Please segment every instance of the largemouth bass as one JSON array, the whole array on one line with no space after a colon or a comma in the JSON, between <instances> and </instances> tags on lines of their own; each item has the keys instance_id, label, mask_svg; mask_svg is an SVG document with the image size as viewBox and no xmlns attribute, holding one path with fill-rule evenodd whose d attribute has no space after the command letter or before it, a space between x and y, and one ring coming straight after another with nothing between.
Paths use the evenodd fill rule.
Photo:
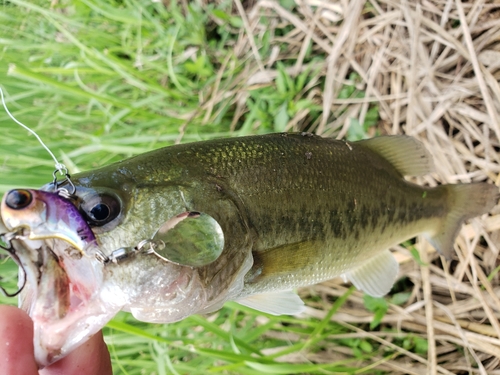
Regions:
<instances>
[{"instance_id":1,"label":"largemouth bass","mask_svg":"<svg viewBox=\"0 0 500 375\"><path fill-rule=\"evenodd\" d=\"M217 310L229 299L271 314L294 314L302 311L303 303L292 289L341 276L371 296L382 296L390 291L398 272L398 265L388 248L422 233L446 257L451 257L455 238L464 220L489 212L498 200L498 187L485 183L446 185L433 188L419 186L405 180L403 176L418 176L431 172L433 162L423 145L411 137L391 136L356 142L340 141L303 134L276 134L209 141L173 146L151 152L96 170L78 174L71 179L76 189L68 199L93 231L98 250L69 242L61 235L35 243L22 235L12 240L19 258L33 259L33 252L42 251L51 262L48 271L56 280L66 276L70 285L79 283L82 271L75 266L67 270L64 265L72 247L90 264L96 288L91 296L81 297L73 309L66 308L64 315L50 323L58 329L57 346L49 336L41 338L38 362L45 365L58 359L99 329L120 309L129 311L139 320L161 323L177 321L195 313L207 313ZM192 214L213 218L223 234L223 247L213 262L200 265L190 261L193 254L172 262L167 252L161 257L154 248L142 252L140 244L154 241L162 228L169 228ZM23 209L9 208L5 197L2 206L2 218L9 231L32 226ZM34 300L46 298L33 278L28 287L39 291L31 292L31 301L21 303L29 312ZM82 332L76 340L74 327L82 316L87 317ZM42 189L52 191L58 188L50 184ZM69 263L78 264L78 257L73 257ZM99 319L90 320L94 310ZM9 226L15 216L18 224ZM55 272L62 267L66 272Z\"/></svg>"}]
</instances>

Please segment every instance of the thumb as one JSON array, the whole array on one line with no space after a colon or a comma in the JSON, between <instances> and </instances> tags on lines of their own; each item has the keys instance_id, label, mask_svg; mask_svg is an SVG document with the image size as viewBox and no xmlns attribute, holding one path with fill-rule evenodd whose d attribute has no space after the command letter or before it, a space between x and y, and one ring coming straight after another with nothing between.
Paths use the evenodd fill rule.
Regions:
<instances>
[{"instance_id":1,"label":"thumb","mask_svg":"<svg viewBox=\"0 0 500 375\"><path fill-rule=\"evenodd\" d=\"M15 375L19 374L28 375L38 375L38 367L34 359L33 336L33 323L27 314L23 311L13 306L0 305L0 375Z\"/></svg>"},{"instance_id":2,"label":"thumb","mask_svg":"<svg viewBox=\"0 0 500 375\"><path fill-rule=\"evenodd\" d=\"M83 374L90 375L112 375L112 370L109 352L103 339L102 332L98 332L86 342L65 357L40 371L40 375L79 375Z\"/></svg>"}]
</instances>

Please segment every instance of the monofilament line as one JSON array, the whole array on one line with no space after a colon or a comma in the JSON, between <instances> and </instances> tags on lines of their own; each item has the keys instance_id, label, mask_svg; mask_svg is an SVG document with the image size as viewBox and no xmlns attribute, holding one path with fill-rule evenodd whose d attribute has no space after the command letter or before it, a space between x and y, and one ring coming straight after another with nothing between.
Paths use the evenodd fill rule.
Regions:
<instances>
[{"instance_id":1,"label":"monofilament line","mask_svg":"<svg viewBox=\"0 0 500 375\"><path fill-rule=\"evenodd\" d=\"M11 113L7 107L4 97L3 91L0 86L0 91L1 99L3 106L6 112L11 119L26 130L33 134L46 151L48 152L54 161L56 170L60 172L63 175L67 175L68 171L65 165L59 162L55 156L42 140L36 132L16 119Z\"/></svg>"}]
</instances>

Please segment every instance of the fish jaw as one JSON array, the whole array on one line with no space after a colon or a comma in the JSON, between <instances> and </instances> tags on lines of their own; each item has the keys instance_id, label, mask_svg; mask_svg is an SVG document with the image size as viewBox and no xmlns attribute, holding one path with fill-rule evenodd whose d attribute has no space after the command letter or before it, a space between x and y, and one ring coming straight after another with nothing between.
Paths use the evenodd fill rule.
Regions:
<instances>
[{"instance_id":1,"label":"fish jaw","mask_svg":"<svg viewBox=\"0 0 500 375\"><path fill-rule=\"evenodd\" d=\"M26 272L27 282L19 300L19 306L29 314L34 323L34 349L36 361L40 367L45 367L64 357L95 334L123 307L124 299L116 290L109 294L104 286L104 273L103 264L93 257L82 256L68 248L68 243L59 239L41 240L16 240L12 241L17 256Z\"/></svg>"}]
</instances>

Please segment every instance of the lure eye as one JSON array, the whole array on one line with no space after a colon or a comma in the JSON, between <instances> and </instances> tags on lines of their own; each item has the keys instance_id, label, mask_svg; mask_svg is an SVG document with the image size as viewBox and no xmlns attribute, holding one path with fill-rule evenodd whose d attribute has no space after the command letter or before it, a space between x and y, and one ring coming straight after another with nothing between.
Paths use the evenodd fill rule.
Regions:
<instances>
[{"instance_id":1,"label":"lure eye","mask_svg":"<svg viewBox=\"0 0 500 375\"><path fill-rule=\"evenodd\" d=\"M5 202L8 207L15 210L22 209L28 206L32 202L33 198L31 193L27 190L19 189L11 190L7 195Z\"/></svg>"},{"instance_id":2,"label":"lure eye","mask_svg":"<svg viewBox=\"0 0 500 375\"><path fill-rule=\"evenodd\" d=\"M115 196L102 194L104 195L95 195L87 199L81 204L80 209L85 216L90 226L102 226L112 221L120 214L121 206L119 199Z\"/></svg>"}]
</instances>

